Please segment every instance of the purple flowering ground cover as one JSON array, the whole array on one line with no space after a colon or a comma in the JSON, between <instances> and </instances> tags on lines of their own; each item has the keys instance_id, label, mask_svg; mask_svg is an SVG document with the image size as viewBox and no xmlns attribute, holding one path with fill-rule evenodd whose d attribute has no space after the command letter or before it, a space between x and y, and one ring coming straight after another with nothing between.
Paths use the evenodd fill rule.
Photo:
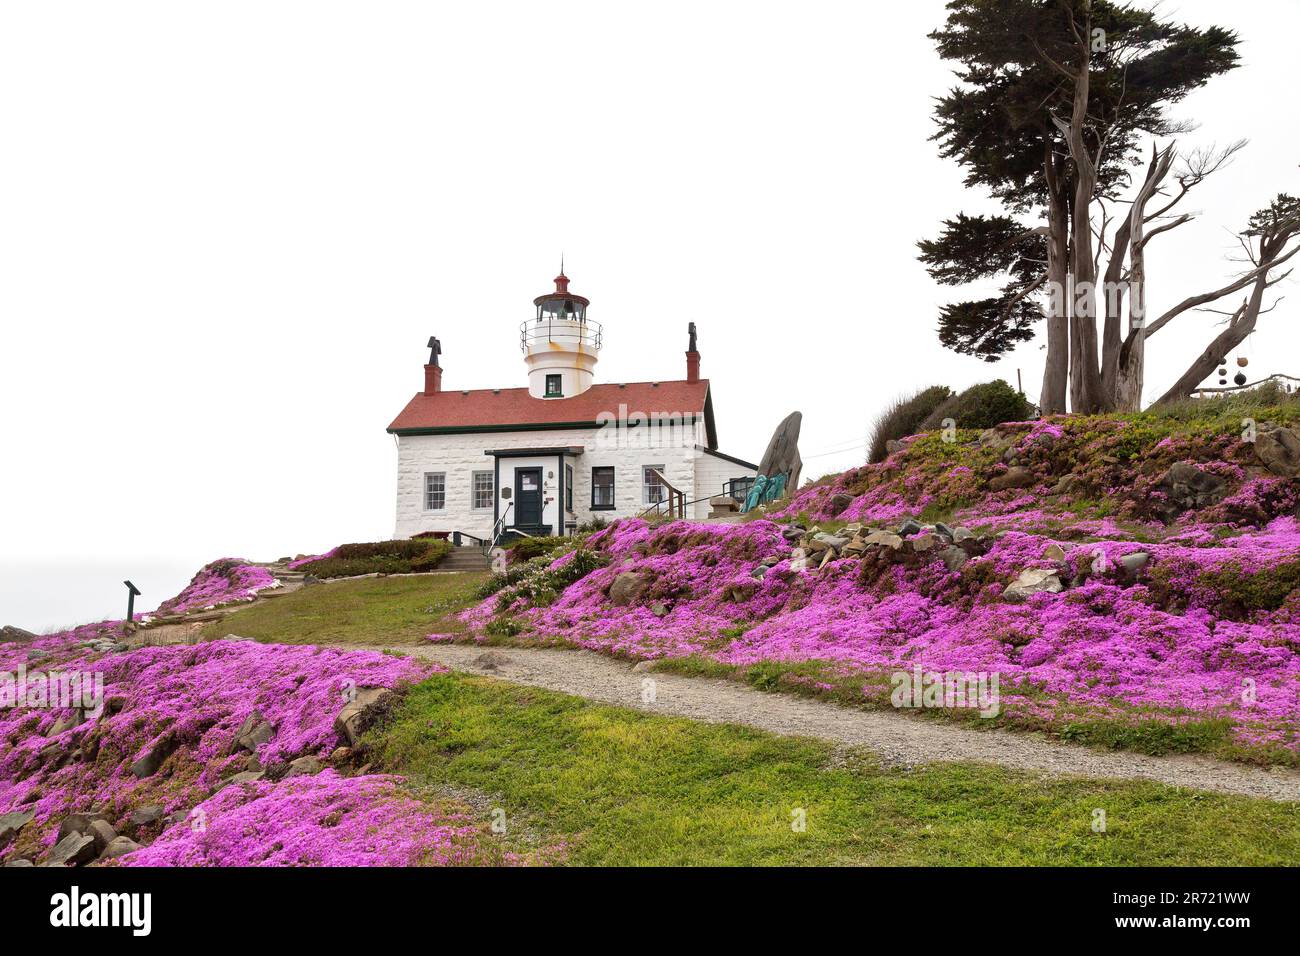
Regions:
<instances>
[{"instance_id":1,"label":"purple flowering ground cover","mask_svg":"<svg viewBox=\"0 0 1300 956\"><path fill-rule=\"evenodd\" d=\"M1007 426L999 447L968 434L951 444L923 435L887 459L803 488L765 518L739 525L617 523L584 543L604 560L549 601L493 597L462 615L480 640L499 639L508 618L517 640L582 647L627 658L728 669L786 686L888 705L890 673L897 670L982 671L1001 674L1002 723L1113 745L1206 751L1259 762L1300 764L1300 496L1295 479L1272 476L1253 463L1248 444L1215 431L1164 433L1143 420L1065 419ZM913 516L962 524L990 536L987 551L953 572L941 561L840 557L819 570L794 566L782 522L797 520L833 529L849 521L885 526ZM1173 463L1186 461L1225 480L1221 501L1171 517L1160 481ZM1047 567L1075 586L1013 603L1002 594L1021 571ZM1007 470L1007 458L1034 472L1032 486L992 492L987 482ZM649 583L627 607L611 602L613 581L630 571ZM1150 558L1137 572L1122 567L1119 558L1140 550Z\"/></svg>"},{"instance_id":2,"label":"purple flowering ground cover","mask_svg":"<svg viewBox=\"0 0 1300 956\"><path fill-rule=\"evenodd\" d=\"M398 689L444 670L438 665L375 652L235 641L111 650L93 641L122 637L122 622L102 622L20 643L0 643L0 674L98 673L103 679L103 708L97 715L32 699L0 709L0 813L33 812L34 818L8 846L0 846L0 862L13 857L42 860L57 841L59 822L74 812L101 812L117 830L154 843L120 859L122 865L435 865L518 861L492 848L461 810L419 800L405 791L400 778L370 774L344 775L327 768L315 776L282 776L288 761L308 755L329 763L342 742L333 722L354 688ZM250 753L236 744L242 726L256 712L274 731ZM146 805L159 807L168 816L152 830L132 826L131 812ZM243 784L225 783L232 774L246 769L251 758L270 772L264 780ZM133 763L152 752L163 757L155 770L141 777L132 771ZM196 809L207 827L193 828Z\"/></svg>"}]
</instances>

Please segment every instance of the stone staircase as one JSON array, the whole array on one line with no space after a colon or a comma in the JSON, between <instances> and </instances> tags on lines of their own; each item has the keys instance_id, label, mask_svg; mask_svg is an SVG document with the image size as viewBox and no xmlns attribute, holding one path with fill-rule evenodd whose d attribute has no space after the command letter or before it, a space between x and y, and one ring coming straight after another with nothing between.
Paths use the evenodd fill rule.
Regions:
<instances>
[{"instance_id":1,"label":"stone staircase","mask_svg":"<svg viewBox=\"0 0 1300 956\"><path fill-rule=\"evenodd\" d=\"M491 562L481 547L473 546L462 546L453 549L437 566L437 571L459 571L466 572L491 570Z\"/></svg>"}]
</instances>

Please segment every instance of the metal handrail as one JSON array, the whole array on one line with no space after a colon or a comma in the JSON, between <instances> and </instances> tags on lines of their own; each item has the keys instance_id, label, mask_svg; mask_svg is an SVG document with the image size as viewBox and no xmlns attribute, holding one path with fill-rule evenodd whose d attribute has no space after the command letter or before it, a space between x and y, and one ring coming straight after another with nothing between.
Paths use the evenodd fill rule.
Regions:
<instances>
[{"instance_id":1,"label":"metal handrail","mask_svg":"<svg viewBox=\"0 0 1300 956\"><path fill-rule=\"evenodd\" d=\"M682 502L681 506L683 513L685 508L703 501L710 501L715 498L724 495L735 500L728 492L728 487L734 479L730 479L719 493L706 495L689 501ZM668 499L663 499L642 511L638 516L644 518L660 513L660 506L668 502Z\"/></svg>"},{"instance_id":2,"label":"metal handrail","mask_svg":"<svg viewBox=\"0 0 1300 956\"><path fill-rule=\"evenodd\" d=\"M504 531L505 522L515 502L511 501L507 506L496 523L494 524L490 540L487 545L486 551L490 551L491 548L497 546L501 535Z\"/></svg>"},{"instance_id":3,"label":"metal handrail","mask_svg":"<svg viewBox=\"0 0 1300 956\"><path fill-rule=\"evenodd\" d=\"M553 341L555 328L565 333L565 338L576 338L579 345L585 345L594 350L601 350L603 343L603 326L597 321L585 319L559 319L547 318L544 323L539 319L525 320L520 326L521 351L527 352L530 336L530 329L539 332L542 325L546 326L546 341ZM530 337L540 342L541 334L535 334ZM578 334L574 335L576 325Z\"/></svg>"}]
</instances>

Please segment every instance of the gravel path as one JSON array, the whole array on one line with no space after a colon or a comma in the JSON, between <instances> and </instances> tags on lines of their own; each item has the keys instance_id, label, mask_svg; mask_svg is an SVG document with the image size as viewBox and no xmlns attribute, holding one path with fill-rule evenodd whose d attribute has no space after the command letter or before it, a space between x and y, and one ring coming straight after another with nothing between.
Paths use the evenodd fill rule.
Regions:
<instances>
[{"instance_id":1,"label":"gravel path","mask_svg":"<svg viewBox=\"0 0 1300 956\"><path fill-rule=\"evenodd\" d=\"M998 730L973 730L958 725L883 711L860 710L788 694L764 692L736 682L652 672L634 672L628 663L584 651L453 645L406 646L390 649L438 662L453 668L584 697L600 702L705 721L743 724L779 734L818 738L844 745L859 745L876 752L888 766L910 766L937 761L977 761L1052 775L1151 780L1166 784L1282 801L1300 801L1300 772L1278 768L1268 770L1194 756L1153 757L1129 753L1102 751L1050 741L1038 736ZM654 680L654 703L642 702L643 679ZM477 661L485 655L499 661L487 668Z\"/></svg>"}]
</instances>

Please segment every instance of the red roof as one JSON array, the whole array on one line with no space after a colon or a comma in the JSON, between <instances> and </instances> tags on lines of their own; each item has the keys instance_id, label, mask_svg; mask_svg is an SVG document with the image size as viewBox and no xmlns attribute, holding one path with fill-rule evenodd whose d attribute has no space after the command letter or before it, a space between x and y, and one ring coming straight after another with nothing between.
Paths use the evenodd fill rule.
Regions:
<instances>
[{"instance_id":1,"label":"red roof","mask_svg":"<svg viewBox=\"0 0 1300 956\"><path fill-rule=\"evenodd\" d=\"M432 394L417 393L388 428L389 432L422 432L496 430L512 426L525 430L530 426L546 428L567 424L587 424L596 422L602 413L617 415L624 404L628 415L641 414L650 417L674 415L704 415L711 420L708 379L696 382L676 381L594 385L584 392L574 397L545 399L532 397L526 388L443 391ZM709 421L710 438L713 429Z\"/></svg>"}]
</instances>

